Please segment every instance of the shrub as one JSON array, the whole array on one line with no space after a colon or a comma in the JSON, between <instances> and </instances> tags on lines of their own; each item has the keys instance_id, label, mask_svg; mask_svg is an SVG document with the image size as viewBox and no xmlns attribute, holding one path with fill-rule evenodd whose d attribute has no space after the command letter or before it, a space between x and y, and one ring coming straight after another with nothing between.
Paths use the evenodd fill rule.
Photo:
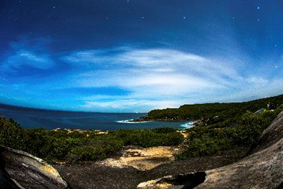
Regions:
<instances>
[{"instance_id":1,"label":"shrub","mask_svg":"<svg viewBox=\"0 0 283 189\"><path fill-rule=\"evenodd\" d=\"M85 131L82 133L75 131L71 133L65 130L50 131L45 129L37 128L39 129L22 129L14 120L8 120L0 117L0 144L25 151L51 162L60 161L79 161L92 160L90 161L100 160L110 156L120 150L125 145L136 145L146 147L165 145L175 145L179 144L184 140L181 134L177 133L175 129L166 128L142 130L125 130L113 131L106 135L98 135L93 131Z\"/></svg>"},{"instance_id":2,"label":"shrub","mask_svg":"<svg viewBox=\"0 0 283 189\"><path fill-rule=\"evenodd\" d=\"M190 157L211 155L219 152L225 150L230 150L238 148L248 148L255 144L259 138L264 129L268 127L278 114L282 110L279 108L274 111L268 111L257 114L250 113L246 113L242 116L237 119L231 119L225 122L226 127L221 123L208 126L198 127L191 129L187 142L188 147L184 150L181 154L177 155L177 159L183 160Z\"/></svg>"}]
</instances>

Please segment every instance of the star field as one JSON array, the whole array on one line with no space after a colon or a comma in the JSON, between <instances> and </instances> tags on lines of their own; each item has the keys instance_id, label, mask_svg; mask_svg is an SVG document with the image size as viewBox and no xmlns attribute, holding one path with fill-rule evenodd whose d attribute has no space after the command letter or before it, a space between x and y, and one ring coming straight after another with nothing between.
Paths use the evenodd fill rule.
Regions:
<instances>
[{"instance_id":1,"label":"star field","mask_svg":"<svg viewBox=\"0 0 283 189\"><path fill-rule=\"evenodd\" d=\"M188 0L84 0L78 1L60 0L39 1L29 0L1 0L0 5L0 22L1 26L0 35L0 103L45 108L71 110L113 112L145 112L154 108L178 107L183 104L192 103L240 101L274 95L283 93L283 52L282 48L283 36L283 3L278 0L267 1L263 0L240 1L211 0L213 1Z\"/></svg>"}]
</instances>

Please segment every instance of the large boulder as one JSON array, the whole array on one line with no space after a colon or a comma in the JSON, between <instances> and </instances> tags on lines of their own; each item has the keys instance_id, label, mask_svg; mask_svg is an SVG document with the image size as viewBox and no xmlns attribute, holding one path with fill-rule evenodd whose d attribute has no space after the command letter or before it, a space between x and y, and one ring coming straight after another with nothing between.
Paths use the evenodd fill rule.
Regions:
<instances>
[{"instance_id":1,"label":"large boulder","mask_svg":"<svg viewBox=\"0 0 283 189\"><path fill-rule=\"evenodd\" d=\"M168 176L152 181L145 182L138 185L138 188L142 189L165 188L177 188L188 189L192 188L199 189L247 189L251 188L258 189L279 189L283 188L283 112L281 112L273 122L262 134L258 143L251 150L248 156L237 162L220 168L210 170L200 173L188 173L181 181L183 182L177 182L180 175L174 176Z\"/></svg>"},{"instance_id":2,"label":"large boulder","mask_svg":"<svg viewBox=\"0 0 283 189\"><path fill-rule=\"evenodd\" d=\"M68 188L67 184L61 177L57 171L50 165L41 159L33 156L32 155L22 151L16 150L6 147L0 146L0 188L7 188L15 189L13 188L45 189L49 188L56 189L63 189Z\"/></svg>"}]
</instances>

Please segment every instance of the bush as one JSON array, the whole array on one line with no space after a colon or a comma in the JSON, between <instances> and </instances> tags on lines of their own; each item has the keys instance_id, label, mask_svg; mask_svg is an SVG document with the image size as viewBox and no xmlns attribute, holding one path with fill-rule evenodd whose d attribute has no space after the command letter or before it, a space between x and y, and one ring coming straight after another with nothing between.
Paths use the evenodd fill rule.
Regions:
<instances>
[{"instance_id":1,"label":"bush","mask_svg":"<svg viewBox=\"0 0 283 189\"><path fill-rule=\"evenodd\" d=\"M136 145L146 147L166 145L166 146L179 144L184 140L181 134L177 133L175 129L167 128L152 129L144 130L140 129L134 130L122 130L110 132L106 135L97 135L95 131L91 131L77 132L78 131L69 132L65 130L50 131L45 129L22 129L14 120L8 120L0 117L0 144L10 147L28 152L49 162L64 161L84 161L89 160L91 161L100 160L110 156L120 150L125 145Z\"/></svg>"},{"instance_id":2,"label":"bush","mask_svg":"<svg viewBox=\"0 0 283 189\"><path fill-rule=\"evenodd\" d=\"M144 130L140 129L132 130L119 130L112 133L113 136L120 139L124 142L124 145L135 145L144 147L161 146L171 146L180 144L183 140L183 136L179 133L176 132L176 130L168 129L161 128L161 129Z\"/></svg>"},{"instance_id":3,"label":"bush","mask_svg":"<svg viewBox=\"0 0 283 189\"><path fill-rule=\"evenodd\" d=\"M24 134L23 129L12 119L8 120L4 119L6 118L0 117L0 144L11 147L12 148L21 149L25 147Z\"/></svg>"},{"instance_id":4,"label":"bush","mask_svg":"<svg viewBox=\"0 0 283 189\"><path fill-rule=\"evenodd\" d=\"M225 122L226 127L223 127L222 123L190 129L190 133L187 142L188 147L184 150L181 154L177 155L177 159L183 160L191 157L211 155L225 150L230 150L238 148L249 148L256 143L264 129L268 127L278 114L282 110L279 108L274 111L268 111L257 114L250 113L246 113L242 116L237 119L231 119ZM231 126L227 126L230 124Z\"/></svg>"}]
</instances>

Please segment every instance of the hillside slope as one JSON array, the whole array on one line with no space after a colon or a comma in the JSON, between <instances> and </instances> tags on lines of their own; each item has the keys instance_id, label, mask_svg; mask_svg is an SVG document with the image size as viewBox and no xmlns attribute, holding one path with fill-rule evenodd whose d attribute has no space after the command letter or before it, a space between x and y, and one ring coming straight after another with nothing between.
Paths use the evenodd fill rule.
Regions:
<instances>
[{"instance_id":1,"label":"hillside slope","mask_svg":"<svg viewBox=\"0 0 283 189\"><path fill-rule=\"evenodd\" d=\"M148 113L147 117L142 119L153 120L196 120L204 118L209 119L213 118L213 117L217 116L217 122L222 121L228 118L240 116L248 111L254 112L262 108L271 109L275 109L283 103L283 95L280 95L272 97L259 99L246 102L230 103L214 103L200 104L184 105L177 108L170 108L158 110L153 110Z\"/></svg>"},{"instance_id":2,"label":"hillside slope","mask_svg":"<svg viewBox=\"0 0 283 189\"><path fill-rule=\"evenodd\" d=\"M142 189L143 188L171 188L169 187L188 189L194 188L199 189L229 189L233 188L244 189L248 188L269 189L278 189L282 188L283 184L283 112L281 112L268 128L263 132L258 143L251 149L250 154L243 159L235 163L222 167L202 172L192 173L186 174L184 175L168 176L152 181L150 181L139 184L138 188Z\"/></svg>"}]
</instances>

